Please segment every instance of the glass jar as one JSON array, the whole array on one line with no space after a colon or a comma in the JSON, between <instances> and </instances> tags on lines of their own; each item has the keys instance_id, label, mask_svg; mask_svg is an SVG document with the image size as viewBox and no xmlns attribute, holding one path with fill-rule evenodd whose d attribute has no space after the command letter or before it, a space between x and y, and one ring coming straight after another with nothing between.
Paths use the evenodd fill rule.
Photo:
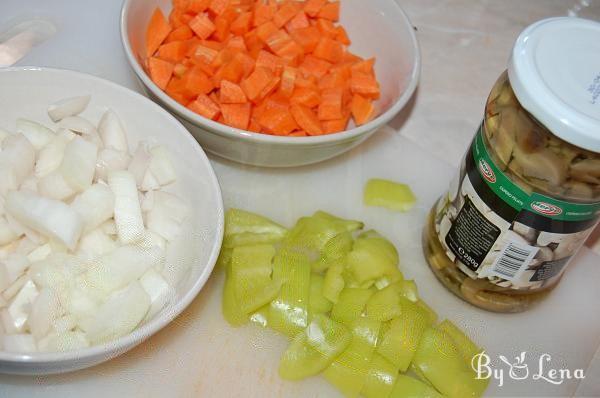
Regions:
<instances>
[{"instance_id":1,"label":"glass jar","mask_svg":"<svg viewBox=\"0 0 600 398\"><path fill-rule=\"evenodd\" d=\"M600 24L573 18L553 18L533 25L523 32L515 44L508 71L503 73L494 86L486 102L484 119L462 162L459 174L450 185L448 193L440 198L431 210L423 236L424 251L429 264L435 275L449 290L470 303L487 310L501 312L519 312L543 298L560 280L567 265L597 224L600 216L600 104L595 104L600 88L600 68L582 76L582 66L568 60L581 59L584 48L560 52L577 40L593 40L600 44ZM574 76L585 83L583 91L564 85L565 76ZM558 63L540 63L541 58L564 56ZM600 61L599 55L593 55L594 61Z\"/></svg>"}]
</instances>

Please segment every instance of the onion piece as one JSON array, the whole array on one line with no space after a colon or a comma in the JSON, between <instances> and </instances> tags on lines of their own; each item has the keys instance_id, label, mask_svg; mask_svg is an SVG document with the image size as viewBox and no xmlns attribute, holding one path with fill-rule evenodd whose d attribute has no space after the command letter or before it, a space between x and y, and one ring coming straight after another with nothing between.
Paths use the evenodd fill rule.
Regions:
<instances>
[{"instance_id":1,"label":"onion piece","mask_svg":"<svg viewBox=\"0 0 600 398\"><path fill-rule=\"evenodd\" d=\"M60 315L61 309L57 294L54 290L47 288L43 288L39 293L32 305L28 321L29 327L31 332L36 339L40 339L48 333L51 328L53 321Z\"/></svg>"},{"instance_id":2,"label":"onion piece","mask_svg":"<svg viewBox=\"0 0 600 398\"><path fill-rule=\"evenodd\" d=\"M164 308L173 292L170 286L162 276L153 269L150 269L141 277L139 281L141 285L150 298L150 308L145 318L146 321L151 319Z\"/></svg>"},{"instance_id":3,"label":"onion piece","mask_svg":"<svg viewBox=\"0 0 600 398\"><path fill-rule=\"evenodd\" d=\"M140 188L141 191L146 192L155 190L160 189L161 185L160 184L149 168L146 171L143 179Z\"/></svg>"},{"instance_id":4,"label":"onion piece","mask_svg":"<svg viewBox=\"0 0 600 398\"><path fill-rule=\"evenodd\" d=\"M25 329L25 325L28 319L31 307L36 298L40 294L34 283L30 280L28 280L19 291L10 304L7 309L7 311L12 320L14 328L19 332L21 332Z\"/></svg>"},{"instance_id":5,"label":"onion piece","mask_svg":"<svg viewBox=\"0 0 600 398\"><path fill-rule=\"evenodd\" d=\"M54 320L52 324L52 329L58 333L62 333L70 331L74 329L77 325L77 321L75 316L71 314L68 314Z\"/></svg>"},{"instance_id":6,"label":"onion piece","mask_svg":"<svg viewBox=\"0 0 600 398\"><path fill-rule=\"evenodd\" d=\"M89 261L115 250L119 245L107 235L99 228L97 228L87 233L81 237L77 251L77 255L84 260Z\"/></svg>"},{"instance_id":7,"label":"onion piece","mask_svg":"<svg viewBox=\"0 0 600 398\"><path fill-rule=\"evenodd\" d=\"M50 105L47 110L49 116L55 123L69 116L77 115L84 111L88 105L91 98L90 94L85 96L79 96L68 98L63 99L56 102Z\"/></svg>"},{"instance_id":8,"label":"onion piece","mask_svg":"<svg viewBox=\"0 0 600 398\"><path fill-rule=\"evenodd\" d=\"M40 351L61 352L75 350L89 347L89 342L84 333L79 331L67 331L62 333L51 333L39 341L38 345Z\"/></svg>"},{"instance_id":9,"label":"onion piece","mask_svg":"<svg viewBox=\"0 0 600 398\"><path fill-rule=\"evenodd\" d=\"M27 192L16 191L8 193L6 203L6 209L7 213L26 226L47 236L56 238L62 242L73 251L81 234L83 226L82 220L77 212L66 204L60 201L46 198Z\"/></svg>"},{"instance_id":10,"label":"onion piece","mask_svg":"<svg viewBox=\"0 0 600 398\"><path fill-rule=\"evenodd\" d=\"M150 151L151 155L151 160L149 166L148 165L149 170L161 186L168 185L176 180L176 173L168 152L164 146L159 145L154 147Z\"/></svg>"},{"instance_id":11,"label":"onion piece","mask_svg":"<svg viewBox=\"0 0 600 398\"><path fill-rule=\"evenodd\" d=\"M97 146L78 137L68 143L65 149L63 160L59 169L65 180L76 192L80 192L89 187L92 183L95 171L98 150Z\"/></svg>"},{"instance_id":12,"label":"onion piece","mask_svg":"<svg viewBox=\"0 0 600 398\"><path fill-rule=\"evenodd\" d=\"M2 142L2 150L0 153L0 170L11 170L14 174L18 186L26 177L32 173L35 161L35 148L23 134L16 134L8 137Z\"/></svg>"},{"instance_id":13,"label":"onion piece","mask_svg":"<svg viewBox=\"0 0 600 398\"><path fill-rule=\"evenodd\" d=\"M46 244L39 246L28 254L27 255L27 259L30 263L34 263L40 261L42 261L48 257L52 252L52 247L50 243L46 243Z\"/></svg>"},{"instance_id":14,"label":"onion piece","mask_svg":"<svg viewBox=\"0 0 600 398\"><path fill-rule=\"evenodd\" d=\"M30 263L26 256L14 253L8 255L6 259L4 259L2 263L6 269L9 279L9 283L12 283L18 279L25 271L30 264Z\"/></svg>"},{"instance_id":15,"label":"onion piece","mask_svg":"<svg viewBox=\"0 0 600 398\"><path fill-rule=\"evenodd\" d=\"M96 183L88 188L74 199L70 206L81 216L83 224L83 232L88 232L96 228L103 223L113 217L115 202L115 197L112 191L107 185Z\"/></svg>"},{"instance_id":16,"label":"onion piece","mask_svg":"<svg viewBox=\"0 0 600 398\"><path fill-rule=\"evenodd\" d=\"M5 300L11 300L29 280L28 274L27 276L26 274L21 276L3 291L2 295Z\"/></svg>"},{"instance_id":17,"label":"onion piece","mask_svg":"<svg viewBox=\"0 0 600 398\"><path fill-rule=\"evenodd\" d=\"M49 174L61 165L66 147L71 139L67 134L59 133L43 148L39 151L37 160L35 166L35 177L41 178Z\"/></svg>"},{"instance_id":18,"label":"onion piece","mask_svg":"<svg viewBox=\"0 0 600 398\"><path fill-rule=\"evenodd\" d=\"M98 343L110 341L133 331L143 319L148 311L150 306L150 299L148 295L142 287L139 282L135 281L128 285L125 289L113 293L103 305L99 309L89 327L87 331L87 335L91 343Z\"/></svg>"},{"instance_id":19,"label":"onion piece","mask_svg":"<svg viewBox=\"0 0 600 398\"><path fill-rule=\"evenodd\" d=\"M98 125L98 131L103 143L106 148L112 148L118 151L127 152L129 151L125 130L117 114L109 108L102 117Z\"/></svg>"},{"instance_id":20,"label":"onion piece","mask_svg":"<svg viewBox=\"0 0 600 398\"><path fill-rule=\"evenodd\" d=\"M112 148L104 148L99 152L96 164L96 171L95 180L102 180L106 181L108 176L109 172L113 171L126 170L131 160L131 156L126 152L118 151Z\"/></svg>"},{"instance_id":21,"label":"onion piece","mask_svg":"<svg viewBox=\"0 0 600 398\"><path fill-rule=\"evenodd\" d=\"M118 232L119 238L122 243L131 243L140 240L143 236L144 230L144 226L140 204L135 180L133 174L127 171L116 171L109 174L108 179L108 183L115 196L115 200L114 217Z\"/></svg>"},{"instance_id":22,"label":"onion piece","mask_svg":"<svg viewBox=\"0 0 600 398\"><path fill-rule=\"evenodd\" d=\"M152 196L153 206L151 210L146 213L146 221L149 230L156 233L169 241L173 241L181 232L181 224L186 216L188 209L184 202L174 195L160 191L155 191Z\"/></svg>"},{"instance_id":23,"label":"onion piece","mask_svg":"<svg viewBox=\"0 0 600 398\"><path fill-rule=\"evenodd\" d=\"M147 172L149 164L150 164L151 156L147 149L146 144L140 141L128 167L128 171L129 171L134 175L137 187L141 187Z\"/></svg>"},{"instance_id":24,"label":"onion piece","mask_svg":"<svg viewBox=\"0 0 600 398\"><path fill-rule=\"evenodd\" d=\"M17 239L19 236L12 228L4 216L0 217L0 245L5 245ZM1 282L0 285L1 287Z\"/></svg>"},{"instance_id":25,"label":"onion piece","mask_svg":"<svg viewBox=\"0 0 600 398\"><path fill-rule=\"evenodd\" d=\"M38 190L39 194L52 199L61 200L65 200L71 197L76 193L74 189L69 185L61 173L55 170L38 181Z\"/></svg>"},{"instance_id":26,"label":"onion piece","mask_svg":"<svg viewBox=\"0 0 600 398\"><path fill-rule=\"evenodd\" d=\"M31 120L23 119L17 119L16 124L17 132L22 134L28 139L35 149L37 151L38 151L51 141L55 135L54 131L45 126Z\"/></svg>"},{"instance_id":27,"label":"onion piece","mask_svg":"<svg viewBox=\"0 0 600 398\"><path fill-rule=\"evenodd\" d=\"M9 334L2 336L2 345L4 350L8 352L26 353L35 352L37 351L37 347L36 342L34 338L31 334Z\"/></svg>"}]
</instances>

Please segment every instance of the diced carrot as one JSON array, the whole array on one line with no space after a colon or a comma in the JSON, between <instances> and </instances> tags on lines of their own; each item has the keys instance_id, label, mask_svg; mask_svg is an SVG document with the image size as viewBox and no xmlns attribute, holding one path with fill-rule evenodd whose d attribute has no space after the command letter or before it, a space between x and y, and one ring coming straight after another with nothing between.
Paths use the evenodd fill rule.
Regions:
<instances>
[{"instance_id":1,"label":"diced carrot","mask_svg":"<svg viewBox=\"0 0 600 398\"><path fill-rule=\"evenodd\" d=\"M167 37L164 42L167 43L186 40L193 38L194 33L188 25L181 25L181 26L171 31L171 32Z\"/></svg>"},{"instance_id":2,"label":"diced carrot","mask_svg":"<svg viewBox=\"0 0 600 398\"><path fill-rule=\"evenodd\" d=\"M305 53L312 53L316 47L322 35L318 28L311 26L308 27L295 29L289 32L294 41L298 43L304 50Z\"/></svg>"},{"instance_id":3,"label":"diced carrot","mask_svg":"<svg viewBox=\"0 0 600 398\"><path fill-rule=\"evenodd\" d=\"M196 100L189 104L188 108L194 112L209 119L215 120L219 116L220 112L219 106L214 102L206 95L202 94L197 97Z\"/></svg>"},{"instance_id":4,"label":"diced carrot","mask_svg":"<svg viewBox=\"0 0 600 398\"><path fill-rule=\"evenodd\" d=\"M240 53L235 54L234 59L235 59L237 63L239 63L243 72L242 76L245 78L249 76L253 71L255 67L255 62L253 58L249 55L243 52L238 52Z\"/></svg>"},{"instance_id":5,"label":"diced carrot","mask_svg":"<svg viewBox=\"0 0 600 398\"><path fill-rule=\"evenodd\" d=\"M182 18L185 12L183 9L174 8L169 15L168 19L170 26L174 29L178 28L183 25L187 25L187 22L184 22Z\"/></svg>"},{"instance_id":6,"label":"diced carrot","mask_svg":"<svg viewBox=\"0 0 600 398\"><path fill-rule=\"evenodd\" d=\"M247 52L247 48L244 39L240 36L231 36L227 42L227 43L226 47L233 50L238 50L242 52Z\"/></svg>"},{"instance_id":7,"label":"diced carrot","mask_svg":"<svg viewBox=\"0 0 600 398\"><path fill-rule=\"evenodd\" d=\"M278 93L275 93L265 98L266 99L259 105L263 107L263 112L274 109L283 110L289 110L290 104L288 98L283 96Z\"/></svg>"},{"instance_id":8,"label":"diced carrot","mask_svg":"<svg viewBox=\"0 0 600 398\"><path fill-rule=\"evenodd\" d=\"M316 17L319 12L322 8L324 6L325 6L328 0L306 0L304 8L304 12L308 15L312 17Z\"/></svg>"},{"instance_id":9,"label":"diced carrot","mask_svg":"<svg viewBox=\"0 0 600 398\"><path fill-rule=\"evenodd\" d=\"M335 38L337 41L347 46L351 45L351 41L345 29L340 25L335 28L337 32Z\"/></svg>"},{"instance_id":10,"label":"diced carrot","mask_svg":"<svg viewBox=\"0 0 600 398\"><path fill-rule=\"evenodd\" d=\"M372 119L375 112L375 108L371 100L364 97L356 93L352 98L351 109L352 115L356 125L358 126L366 123Z\"/></svg>"},{"instance_id":11,"label":"diced carrot","mask_svg":"<svg viewBox=\"0 0 600 398\"><path fill-rule=\"evenodd\" d=\"M264 43L257 35L256 30L253 30L244 35L244 38L248 52L251 57L256 58L261 50L266 47Z\"/></svg>"},{"instance_id":12,"label":"diced carrot","mask_svg":"<svg viewBox=\"0 0 600 398\"><path fill-rule=\"evenodd\" d=\"M148 61L148 67L150 76L152 80L160 89L164 90L167 86L168 83L171 78L175 66L171 63L161 59L153 57L150 57Z\"/></svg>"},{"instance_id":13,"label":"diced carrot","mask_svg":"<svg viewBox=\"0 0 600 398\"><path fill-rule=\"evenodd\" d=\"M227 8L229 4L229 0L212 0L207 8L214 13L214 14L219 15L223 14Z\"/></svg>"},{"instance_id":14,"label":"diced carrot","mask_svg":"<svg viewBox=\"0 0 600 398\"><path fill-rule=\"evenodd\" d=\"M244 75L244 70L240 60L234 57L232 59L222 65L213 76L213 81L215 86L219 86L222 80L228 80L232 82L239 83L242 79Z\"/></svg>"},{"instance_id":15,"label":"diced carrot","mask_svg":"<svg viewBox=\"0 0 600 398\"><path fill-rule=\"evenodd\" d=\"M220 51L225 48L225 47L224 43L213 40L201 40L201 45L212 49L218 51Z\"/></svg>"},{"instance_id":16,"label":"diced carrot","mask_svg":"<svg viewBox=\"0 0 600 398\"><path fill-rule=\"evenodd\" d=\"M175 76L180 78L184 74L188 71L189 67L181 63L179 63L174 65L173 74Z\"/></svg>"},{"instance_id":17,"label":"diced carrot","mask_svg":"<svg viewBox=\"0 0 600 398\"><path fill-rule=\"evenodd\" d=\"M295 83L296 87L312 89L313 90L318 90L318 83L317 85L318 80L317 78L311 75L307 76L298 75Z\"/></svg>"},{"instance_id":18,"label":"diced carrot","mask_svg":"<svg viewBox=\"0 0 600 398\"><path fill-rule=\"evenodd\" d=\"M310 27L310 24L308 18L304 12L303 11L299 11L285 26L286 31L290 32L297 29Z\"/></svg>"},{"instance_id":19,"label":"diced carrot","mask_svg":"<svg viewBox=\"0 0 600 398\"><path fill-rule=\"evenodd\" d=\"M336 22L339 20L340 10L340 2L336 1L337 2L329 2L321 7L317 15L317 18L321 18Z\"/></svg>"},{"instance_id":20,"label":"diced carrot","mask_svg":"<svg viewBox=\"0 0 600 398\"><path fill-rule=\"evenodd\" d=\"M280 77L275 76L261 91L258 96L254 101L259 102L263 100L272 93L274 92L279 85L281 80Z\"/></svg>"},{"instance_id":21,"label":"diced carrot","mask_svg":"<svg viewBox=\"0 0 600 398\"><path fill-rule=\"evenodd\" d=\"M187 44L183 41L172 41L174 42L167 43L160 46L157 53L158 57L168 62L175 63L183 59L186 55L187 49Z\"/></svg>"},{"instance_id":22,"label":"diced carrot","mask_svg":"<svg viewBox=\"0 0 600 398\"><path fill-rule=\"evenodd\" d=\"M240 104L221 104L220 108L224 119L225 124L235 128L246 130L248 127L250 121L251 109L251 103L242 103Z\"/></svg>"},{"instance_id":23,"label":"diced carrot","mask_svg":"<svg viewBox=\"0 0 600 398\"><path fill-rule=\"evenodd\" d=\"M285 65L285 61L281 58L267 51L261 50L258 54L255 65L257 67L261 67L269 69L276 75L280 75Z\"/></svg>"},{"instance_id":24,"label":"diced carrot","mask_svg":"<svg viewBox=\"0 0 600 398\"><path fill-rule=\"evenodd\" d=\"M243 91L239 85L234 83L227 80L222 80L221 82L219 94L220 94L220 100L221 104L232 104L247 103L247 98Z\"/></svg>"},{"instance_id":25,"label":"diced carrot","mask_svg":"<svg viewBox=\"0 0 600 398\"><path fill-rule=\"evenodd\" d=\"M200 68L195 67L184 74L182 78L184 85L183 89L187 92L192 93L192 95L207 94L211 92L215 88L211 80L207 74L203 72Z\"/></svg>"},{"instance_id":26,"label":"diced carrot","mask_svg":"<svg viewBox=\"0 0 600 398\"><path fill-rule=\"evenodd\" d=\"M194 57L199 59L206 63L207 64L211 64L219 54L219 51L216 50L203 45L199 45L196 49L195 54L194 52Z\"/></svg>"},{"instance_id":27,"label":"diced carrot","mask_svg":"<svg viewBox=\"0 0 600 398\"><path fill-rule=\"evenodd\" d=\"M153 56L155 52L158 48L171 32L171 27L161 10L157 6L152 15L146 31L146 56L149 57Z\"/></svg>"},{"instance_id":28,"label":"diced carrot","mask_svg":"<svg viewBox=\"0 0 600 398\"><path fill-rule=\"evenodd\" d=\"M283 70L281 77L280 88L280 92L286 97L291 97L294 91L296 78L297 74L297 69L292 67L286 66Z\"/></svg>"},{"instance_id":29,"label":"diced carrot","mask_svg":"<svg viewBox=\"0 0 600 398\"><path fill-rule=\"evenodd\" d=\"M343 57L344 51L343 45L339 42L328 38L323 37L319 42L313 52L314 56L325 60L332 63L337 63L341 61Z\"/></svg>"},{"instance_id":30,"label":"diced carrot","mask_svg":"<svg viewBox=\"0 0 600 398\"><path fill-rule=\"evenodd\" d=\"M349 75L346 78L342 71L336 71L332 70L321 78L318 83L318 88L321 90L331 88L347 86Z\"/></svg>"},{"instance_id":31,"label":"diced carrot","mask_svg":"<svg viewBox=\"0 0 600 398\"><path fill-rule=\"evenodd\" d=\"M332 120L322 121L322 127L325 134L330 134L340 132L346 130L349 120L349 116L344 116L343 118Z\"/></svg>"},{"instance_id":32,"label":"diced carrot","mask_svg":"<svg viewBox=\"0 0 600 398\"><path fill-rule=\"evenodd\" d=\"M345 62L353 63L357 63L362 61L364 60L360 57L350 52L346 51L343 56L342 62L347 63Z\"/></svg>"},{"instance_id":33,"label":"diced carrot","mask_svg":"<svg viewBox=\"0 0 600 398\"><path fill-rule=\"evenodd\" d=\"M242 36L249 32L251 24L252 16L252 12L245 12L238 16L232 23L230 27L230 31L235 35Z\"/></svg>"},{"instance_id":34,"label":"diced carrot","mask_svg":"<svg viewBox=\"0 0 600 398\"><path fill-rule=\"evenodd\" d=\"M211 0L189 0L189 3L187 8L188 12L196 13L205 12L209 5Z\"/></svg>"},{"instance_id":35,"label":"diced carrot","mask_svg":"<svg viewBox=\"0 0 600 398\"><path fill-rule=\"evenodd\" d=\"M173 9L182 10L187 10L189 6L190 2L190 0L174 0L172 1L173 7Z\"/></svg>"},{"instance_id":36,"label":"diced carrot","mask_svg":"<svg viewBox=\"0 0 600 398\"><path fill-rule=\"evenodd\" d=\"M353 94L360 94L368 98L374 99L378 99L380 95L380 89L378 83L373 75L358 71L352 71L352 74L350 82L350 87Z\"/></svg>"},{"instance_id":37,"label":"diced carrot","mask_svg":"<svg viewBox=\"0 0 600 398\"><path fill-rule=\"evenodd\" d=\"M175 95L185 98L188 102L194 98L194 94L190 92L186 91L184 86L185 82L182 78L172 77L169 81L165 89L165 91L168 95L172 97Z\"/></svg>"},{"instance_id":38,"label":"diced carrot","mask_svg":"<svg viewBox=\"0 0 600 398\"><path fill-rule=\"evenodd\" d=\"M229 36L230 32L230 23L228 19L223 15L219 15L215 18L214 23L215 29L213 33L212 32L212 37L221 42L225 42Z\"/></svg>"},{"instance_id":39,"label":"diced carrot","mask_svg":"<svg viewBox=\"0 0 600 398\"><path fill-rule=\"evenodd\" d=\"M248 129L250 131L258 133L261 132L262 127L254 117L252 117L249 124Z\"/></svg>"},{"instance_id":40,"label":"diced carrot","mask_svg":"<svg viewBox=\"0 0 600 398\"><path fill-rule=\"evenodd\" d=\"M299 69L305 76L309 75L313 75L318 79L322 78L328 72L332 66L332 64L328 62L318 58L312 55L307 55L302 63L299 67Z\"/></svg>"},{"instance_id":41,"label":"diced carrot","mask_svg":"<svg viewBox=\"0 0 600 398\"><path fill-rule=\"evenodd\" d=\"M297 130L292 132L287 136L294 137L304 137L308 136L306 132L301 130Z\"/></svg>"},{"instance_id":42,"label":"diced carrot","mask_svg":"<svg viewBox=\"0 0 600 398\"><path fill-rule=\"evenodd\" d=\"M273 19L273 17L277 10L277 4L266 4L261 1L257 1L255 5L254 11L253 16L254 14L253 26L257 27Z\"/></svg>"},{"instance_id":43,"label":"diced carrot","mask_svg":"<svg viewBox=\"0 0 600 398\"><path fill-rule=\"evenodd\" d=\"M292 41L292 39L289 34L282 29L279 29L268 36L265 42L267 45L273 52L278 53L278 51L282 49Z\"/></svg>"},{"instance_id":44,"label":"diced carrot","mask_svg":"<svg viewBox=\"0 0 600 398\"><path fill-rule=\"evenodd\" d=\"M343 117L343 90L340 88L334 88L330 89L326 89L321 92L321 101L319 105L318 112L318 118L323 121L324 120L332 120L339 119Z\"/></svg>"},{"instance_id":45,"label":"diced carrot","mask_svg":"<svg viewBox=\"0 0 600 398\"><path fill-rule=\"evenodd\" d=\"M207 39L215 30L215 25L206 13L200 13L189 22L189 26L195 33L198 36L202 39Z\"/></svg>"},{"instance_id":46,"label":"diced carrot","mask_svg":"<svg viewBox=\"0 0 600 398\"><path fill-rule=\"evenodd\" d=\"M292 103L299 104L312 108L318 106L321 100L320 95L318 91L314 89L301 87L297 87L294 91L290 100Z\"/></svg>"},{"instance_id":47,"label":"diced carrot","mask_svg":"<svg viewBox=\"0 0 600 398\"><path fill-rule=\"evenodd\" d=\"M271 21L268 21L263 24L257 27L256 29L256 33L259 38L265 43L267 43L267 41L270 36L278 31L278 29L275 24Z\"/></svg>"},{"instance_id":48,"label":"diced carrot","mask_svg":"<svg viewBox=\"0 0 600 398\"><path fill-rule=\"evenodd\" d=\"M283 4L273 16L273 21L275 25L279 28L281 28L297 15L300 10L298 3L294 2L288 2Z\"/></svg>"},{"instance_id":49,"label":"diced carrot","mask_svg":"<svg viewBox=\"0 0 600 398\"><path fill-rule=\"evenodd\" d=\"M310 135L319 135L323 134L321 124L315 113L309 108L305 106L301 105L293 105L290 107L290 111L293 117L296 122L304 131Z\"/></svg>"},{"instance_id":50,"label":"diced carrot","mask_svg":"<svg viewBox=\"0 0 600 398\"><path fill-rule=\"evenodd\" d=\"M328 38L335 39L338 33L336 27L333 23L332 21L324 19L318 19L316 24L316 28L317 27L321 33L321 34Z\"/></svg>"},{"instance_id":51,"label":"diced carrot","mask_svg":"<svg viewBox=\"0 0 600 398\"><path fill-rule=\"evenodd\" d=\"M278 135L286 135L299 128L289 110L271 109L262 113L258 121L267 133Z\"/></svg>"},{"instance_id":52,"label":"diced carrot","mask_svg":"<svg viewBox=\"0 0 600 398\"><path fill-rule=\"evenodd\" d=\"M300 63L304 55L304 50L299 44L292 40L291 40L286 44L284 45L276 51L275 50L276 54L285 60L290 64L296 66Z\"/></svg>"},{"instance_id":53,"label":"diced carrot","mask_svg":"<svg viewBox=\"0 0 600 398\"><path fill-rule=\"evenodd\" d=\"M374 76L374 70L375 58L371 58L367 60L363 60L355 63L351 66L351 70L354 72L360 72L368 74Z\"/></svg>"},{"instance_id":54,"label":"diced carrot","mask_svg":"<svg viewBox=\"0 0 600 398\"><path fill-rule=\"evenodd\" d=\"M254 72L241 82L241 86L248 99L253 101L261 94L262 90L266 88L272 81L274 77L273 73L269 69L261 67L259 67L254 70Z\"/></svg>"}]
</instances>

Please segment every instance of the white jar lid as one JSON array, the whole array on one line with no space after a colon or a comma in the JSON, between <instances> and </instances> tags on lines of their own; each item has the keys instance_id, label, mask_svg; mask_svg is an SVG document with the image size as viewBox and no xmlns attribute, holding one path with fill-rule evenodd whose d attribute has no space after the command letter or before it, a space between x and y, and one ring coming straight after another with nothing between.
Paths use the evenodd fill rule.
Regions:
<instances>
[{"instance_id":1,"label":"white jar lid","mask_svg":"<svg viewBox=\"0 0 600 398\"><path fill-rule=\"evenodd\" d=\"M518 38L514 46L508 68L509 80L515 94L522 106L558 137L579 147L600 153L600 23L579 18L561 17L542 20L526 28Z\"/></svg>"}]
</instances>

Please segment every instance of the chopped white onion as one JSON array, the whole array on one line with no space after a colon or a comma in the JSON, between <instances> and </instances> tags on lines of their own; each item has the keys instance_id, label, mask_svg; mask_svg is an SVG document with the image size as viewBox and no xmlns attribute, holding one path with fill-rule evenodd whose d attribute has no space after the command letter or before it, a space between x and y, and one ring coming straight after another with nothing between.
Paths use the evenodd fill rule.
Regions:
<instances>
[{"instance_id":1,"label":"chopped white onion","mask_svg":"<svg viewBox=\"0 0 600 398\"><path fill-rule=\"evenodd\" d=\"M144 319L148 320L155 316L160 310L162 310L168 301L169 297L173 294L171 287L161 275L153 269L149 269L140 279L140 283L143 288L150 298L150 308Z\"/></svg>"},{"instance_id":2,"label":"chopped white onion","mask_svg":"<svg viewBox=\"0 0 600 398\"><path fill-rule=\"evenodd\" d=\"M61 200L65 200L71 197L76 193L74 189L68 184L64 177L59 171L55 171L45 176L39 180L38 185L38 192L42 195L48 197L52 199Z\"/></svg>"},{"instance_id":3,"label":"chopped white onion","mask_svg":"<svg viewBox=\"0 0 600 398\"><path fill-rule=\"evenodd\" d=\"M60 240L70 249L74 249L81 234L83 225L80 217L77 212L61 201L50 199L26 192L19 192L11 192L7 195L6 206L7 213L26 226L49 237L54 237Z\"/></svg>"},{"instance_id":4,"label":"chopped white onion","mask_svg":"<svg viewBox=\"0 0 600 398\"><path fill-rule=\"evenodd\" d=\"M36 342L34 338L31 334L7 334L2 336L2 345L4 350L9 352L26 353L37 352L37 347Z\"/></svg>"},{"instance_id":5,"label":"chopped white onion","mask_svg":"<svg viewBox=\"0 0 600 398\"><path fill-rule=\"evenodd\" d=\"M17 132L22 134L28 139L35 149L37 151L41 149L53 139L55 135L54 131L45 126L33 121L25 119L17 119L16 124Z\"/></svg>"},{"instance_id":6,"label":"chopped white onion","mask_svg":"<svg viewBox=\"0 0 600 398\"><path fill-rule=\"evenodd\" d=\"M29 175L32 173L35 161L35 148L23 134L13 134L2 141L2 150L0 153L0 170L4 170L7 169L12 171L16 180L17 186Z\"/></svg>"},{"instance_id":7,"label":"chopped white onion","mask_svg":"<svg viewBox=\"0 0 600 398\"><path fill-rule=\"evenodd\" d=\"M98 149L96 145L79 137L77 137L68 143L65 149L63 160L59 169L61 173L69 185L77 192L81 192L91 185L94 177Z\"/></svg>"},{"instance_id":8,"label":"chopped white onion","mask_svg":"<svg viewBox=\"0 0 600 398\"><path fill-rule=\"evenodd\" d=\"M28 275L25 274L21 276L10 285L3 291L2 295L5 300L11 300L29 280L30 279Z\"/></svg>"},{"instance_id":9,"label":"chopped white onion","mask_svg":"<svg viewBox=\"0 0 600 398\"><path fill-rule=\"evenodd\" d=\"M113 192L108 186L104 184L96 183L88 188L74 199L70 206L80 215L84 226L83 228L84 232L88 232L96 228L106 221L112 218L114 213L115 199Z\"/></svg>"},{"instance_id":10,"label":"chopped white onion","mask_svg":"<svg viewBox=\"0 0 600 398\"><path fill-rule=\"evenodd\" d=\"M115 339L133 331L144 318L150 307L150 298L138 281L133 281L124 289L113 293L103 305L98 310L89 326L87 333L90 342L95 343L106 342Z\"/></svg>"},{"instance_id":11,"label":"chopped white onion","mask_svg":"<svg viewBox=\"0 0 600 398\"><path fill-rule=\"evenodd\" d=\"M118 244L101 230L100 228L91 231L83 235L80 240L77 252L77 255L84 260L89 261L94 259L102 255L110 252L117 248Z\"/></svg>"},{"instance_id":12,"label":"chopped white onion","mask_svg":"<svg viewBox=\"0 0 600 398\"><path fill-rule=\"evenodd\" d=\"M66 146L70 141L69 136L63 133L56 135L46 146L39 151L37 160L35 166L35 177L41 178L58 169L62 162Z\"/></svg>"},{"instance_id":13,"label":"chopped white onion","mask_svg":"<svg viewBox=\"0 0 600 398\"><path fill-rule=\"evenodd\" d=\"M45 259L52 253L52 247L50 243L46 243L46 244L39 246L28 254L27 255L27 259L29 263L33 263L44 260Z\"/></svg>"},{"instance_id":14,"label":"chopped white onion","mask_svg":"<svg viewBox=\"0 0 600 398\"><path fill-rule=\"evenodd\" d=\"M0 245L4 245L13 241L17 239L19 236L12 228L4 216L0 217Z\"/></svg>"},{"instance_id":15,"label":"chopped white onion","mask_svg":"<svg viewBox=\"0 0 600 398\"><path fill-rule=\"evenodd\" d=\"M134 175L137 187L141 187L142 184L150 163L151 156L147 148L147 146L144 142L140 142L132 158L128 167L128 171L129 171Z\"/></svg>"},{"instance_id":16,"label":"chopped white onion","mask_svg":"<svg viewBox=\"0 0 600 398\"><path fill-rule=\"evenodd\" d=\"M7 311L12 320L14 328L19 332L22 332L25 328L26 323L28 319L30 310L32 305L39 293L39 292L32 280L28 280L19 291L10 304L7 309Z\"/></svg>"},{"instance_id":17,"label":"chopped white onion","mask_svg":"<svg viewBox=\"0 0 600 398\"><path fill-rule=\"evenodd\" d=\"M149 166L149 170L161 186L168 185L176 180L176 172L169 155L165 147L159 145L154 147L150 150L151 156L151 160Z\"/></svg>"},{"instance_id":18,"label":"chopped white onion","mask_svg":"<svg viewBox=\"0 0 600 398\"><path fill-rule=\"evenodd\" d=\"M104 148L99 152L96 167L96 180L100 180L107 181L108 173L112 171L126 170L132 157L126 152L118 151L112 148Z\"/></svg>"},{"instance_id":19,"label":"chopped white onion","mask_svg":"<svg viewBox=\"0 0 600 398\"><path fill-rule=\"evenodd\" d=\"M73 330L77 325L77 320L75 316L71 314L67 314L53 321L52 327L58 334Z\"/></svg>"},{"instance_id":20,"label":"chopped white onion","mask_svg":"<svg viewBox=\"0 0 600 398\"><path fill-rule=\"evenodd\" d=\"M99 122L98 129L99 134L106 148L112 148L118 151L128 152L128 145L125 130L118 116L113 110L109 109L104 114Z\"/></svg>"},{"instance_id":21,"label":"chopped white onion","mask_svg":"<svg viewBox=\"0 0 600 398\"><path fill-rule=\"evenodd\" d=\"M28 321L30 330L34 337L37 339L44 337L50 330L53 322L60 315L61 309L60 303L56 293L53 289L47 288L43 288L39 293L32 305Z\"/></svg>"},{"instance_id":22,"label":"chopped white onion","mask_svg":"<svg viewBox=\"0 0 600 398\"><path fill-rule=\"evenodd\" d=\"M68 98L63 99L56 102L50 105L47 110L49 116L55 123L69 116L77 115L84 111L88 105L91 98L90 94L85 96L79 96Z\"/></svg>"},{"instance_id":23,"label":"chopped white onion","mask_svg":"<svg viewBox=\"0 0 600 398\"><path fill-rule=\"evenodd\" d=\"M131 243L140 240L143 236L144 230L144 226L140 204L135 180L133 174L127 171L116 171L110 173L108 177L108 183L115 196L115 201L114 216L120 241L124 243Z\"/></svg>"},{"instance_id":24,"label":"chopped white onion","mask_svg":"<svg viewBox=\"0 0 600 398\"><path fill-rule=\"evenodd\" d=\"M52 333L43 338L39 342L39 351L60 352L74 350L88 347L90 344L84 333L79 331L68 331L60 333Z\"/></svg>"}]
</instances>

